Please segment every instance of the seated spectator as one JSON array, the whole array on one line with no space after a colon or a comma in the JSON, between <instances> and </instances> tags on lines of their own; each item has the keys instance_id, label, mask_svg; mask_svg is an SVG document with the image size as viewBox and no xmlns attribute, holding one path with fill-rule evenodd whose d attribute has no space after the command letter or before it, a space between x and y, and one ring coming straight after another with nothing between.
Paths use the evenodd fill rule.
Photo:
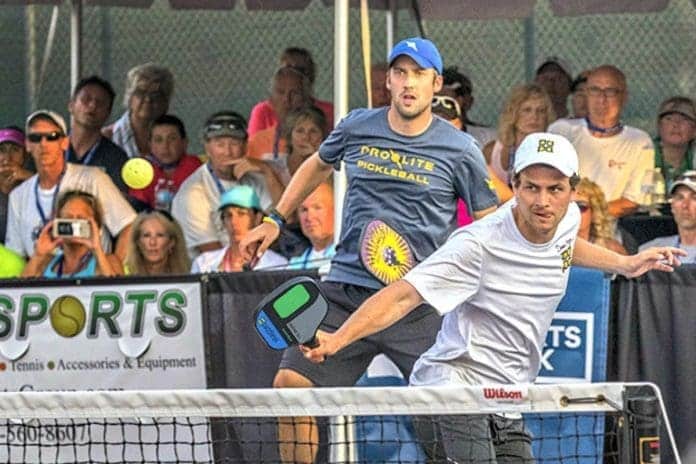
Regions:
<instances>
[{"instance_id":1,"label":"seated spectator","mask_svg":"<svg viewBox=\"0 0 696 464\"><path fill-rule=\"evenodd\" d=\"M479 143L482 148L497 137L495 129L473 121L469 118L468 114L474 104L473 85L470 79L459 71L456 66L443 69L443 85L442 90L438 93L455 98L459 104L461 115L460 117L461 121L460 129L472 135Z\"/></svg>"},{"instance_id":2,"label":"seated spectator","mask_svg":"<svg viewBox=\"0 0 696 464\"><path fill-rule=\"evenodd\" d=\"M389 68L388 63L384 62L379 62L371 66L371 79L370 84L372 99L371 103L369 107L374 108L389 106L391 103L391 95L388 88L386 86L387 73Z\"/></svg>"},{"instance_id":3,"label":"seated spectator","mask_svg":"<svg viewBox=\"0 0 696 464\"><path fill-rule=\"evenodd\" d=\"M290 259L288 269L299 269L320 268L329 265L335 253L334 234L334 208L333 187L328 183L322 183L302 202L298 212L302 232L310 241L311 245L299 256Z\"/></svg>"},{"instance_id":4,"label":"seated spectator","mask_svg":"<svg viewBox=\"0 0 696 464\"><path fill-rule=\"evenodd\" d=\"M153 276L158 275L183 275L189 272L191 264L186 248L182 230L178 223L167 212L155 210L140 213L134 222L124 268L127 275Z\"/></svg>"},{"instance_id":5,"label":"seated spectator","mask_svg":"<svg viewBox=\"0 0 696 464\"><path fill-rule=\"evenodd\" d=\"M37 173L18 186L10 193L8 214L6 246L22 256L31 256L34 251L34 244L44 226L55 216L57 199L63 191L78 190L89 193L97 197L105 212L103 223L109 233L100 234L103 241L102 246L105 251L112 250L112 240L116 240L114 251L120 260L125 257L130 227L136 215L122 194L107 175L99 168L74 164L65 162L64 152L69 142L64 119L56 113L48 110L39 110L28 116L26 126L26 146L36 165Z\"/></svg>"},{"instance_id":6,"label":"seated spectator","mask_svg":"<svg viewBox=\"0 0 696 464\"><path fill-rule=\"evenodd\" d=\"M23 258L1 244L0 245L0 279L4 279L20 277L26 264Z\"/></svg>"},{"instance_id":7,"label":"seated spectator","mask_svg":"<svg viewBox=\"0 0 696 464\"><path fill-rule=\"evenodd\" d=\"M487 162L491 167L496 176L503 181L506 185L510 185L510 177L509 173L514 162L514 153L521 142L528 134L545 131L549 124L556 119L551 100L545 90L537 84L525 84L513 88L505 104L499 119L498 132L498 138L494 143L490 143L484 148L483 152Z\"/></svg>"},{"instance_id":8,"label":"seated spectator","mask_svg":"<svg viewBox=\"0 0 696 464\"><path fill-rule=\"evenodd\" d=\"M688 253L686 257L679 257L682 263L696 265L696 171L688 171L677 177L670 190L671 200L671 209L677 228L678 234L665 237L659 237L641 245L639 248L640 251L653 246L671 246L683 249Z\"/></svg>"},{"instance_id":9,"label":"seated spectator","mask_svg":"<svg viewBox=\"0 0 696 464\"><path fill-rule=\"evenodd\" d=\"M103 216L101 205L96 197L88 193L75 190L70 190L62 193L56 204L56 218L50 221L41 229L34 252L23 271L22 277L67 278L122 275L122 266L120 261L114 254L107 254L102 247L100 236ZM89 221L89 237L65 236L55 236L53 224L58 219L76 219Z\"/></svg>"},{"instance_id":10,"label":"seated spectator","mask_svg":"<svg viewBox=\"0 0 696 464\"><path fill-rule=\"evenodd\" d=\"M170 69L151 63L146 63L135 67L129 70L124 95L124 104L127 110L115 123L103 129L103 134L124 150L129 157L145 156L151 153L149 142L151 123L167 112L174 89L174 79Z\"/></svg>"},{"instance_id":11,"label":"seated spectator","mask_svg":"<svg viewBox=\"0 0 696 464\"><path fill-rule=\"evenodd\" d=\"M306 76L293 67L278 68L273 77L271 87L271 100L273 104L277 122L272 125L258 131L250 136L247 156L254 159L275 160L287 156L287 148L282 136L283 130L283 123L289 113L310 104L309 91L309 82Z\"/></svg>"},{"instance_id":12,"label":"seated spectator","mask_svg":"<svg viewBox=\"0 0 696 464\"><path fill-rule=\"evenodd\" d=\"M68 162L102 168L120 191L127 195L128 189L121 176L121 171L124 164L128 159L128 155L118 146L108 139L102 136L101 130L110 114L112 109L115 93L110 83L97 76L90 76L79 81L74 90L68 106L71 117L71 127L66 157Z\"/></svg>"},{"instance_id":13,"label":"seated spectator","mask_svg":"<svg viewBox=\"0 0 696 464\"><path fill-rule=\"evenodd\" d=\"M333 117L334 109L332 103L314 98L312 89L314 85L316 77L316 65L310 53L307 49L296 47L289 47L284 50L279 58L279 67L292 67L299 71L307 77L308 83L308 92L309 100L306 104L311 104L321 109L325 116L329 124L329 128L333 128ZM256 132L275 126L284 119L278 113L277 101L274 100L273 91L270 98L259 103L252 108L249 120L249 133L250 137L256 134Z\"/></svg>"},{"instance_id":14,"label":"seated spectator","mask_svg":"<svg viewBox=\"0 0 696 464\"><path fill-rule=\"evenodd\" d=\"M150 145L152 153L146 156L153 166L154 174L152 182L146 187L142 189L130 189L130 195L139 200L153 209L169 211L173 197L184 181L203 164L197 156L187 154L188 141L186 131L183 123L177 116L166 114L153 121L150 131Z\"/></svg>"},{"instance_id":15,"label":"seated spectator","mask_svg":"<svg viewBox=\"0 0 696 464\"><path fill-rule=\"evenodd\" d=\"M16 128L9 127L0 129L0 244L5 242L9 197L10 192L17 186L33 174L26 166L28 157L25 148L25 136L23 132Z\"/></svg>"},{"instance_id":16,"label":"seated spectator","mask_svg":"<svg viewBox=\"0 0 696 464\"><path fill-rule=\"evenodd\" d=\"M575 191L575 201L579 208L581 213L581 221L578 236L590 242L624 255L629 254L626 250L618 241L614 239L614 219L608 214L608 208L604 194L598 185L586 178L582 178L578 184Z\"/></svg>"},{"instance_id":17,"label":"seated spectator","mask_svg":"<svg viewBox=\"0 0 696 464\"><path fill-rule=\"evenodd\" d=\"M668 188L677 177L687 171L694 169L694 162L693 141L696 136L696 106L692 100L686 97L676 96L665 100L660 106L657 125L659 135L653 139L655 152L654 157L654 166L661 169Z\"/></svg>"},{"instance_id":18,"label":"seated spectator","mask_svg":"<svg viewBox=\"0 0 696 464\"><path fill-rule=\"evenodd\" d=\"M281 182L286 185L302 163L307 158L317 151L321 142L325 139L328 133L328 125L323 113L317 107L309 106L290 112L284 122L282 136L287 147L288 157L270 162L276 171Z\"/></svg>"},{"instance_id":19,"label":"seated spectator","mask_svg":"<svg viewBox=\"0 0 696 464\"><path fill-rule=\"evenodd\" d=\"M571 91L571 85L573 80L571 70L569 64L564 60L558 57L553 56L542 59L537 69L535 76L535 83L543 87L549 96L553 106L555 117L560 118L565 118L568 116L567 103L568 97Z\"/></svg>"},{"instance_id":20,"label":"seated spectator","mask_svg":"<svg viewBox=\"0 0 696 464\"><path fill-rule=\"evenodd\" d=\"M651 169L654 162L654 151L651 137L642 130L625 125L621 121L621 113L628 99L628 93L625 75L617 68L611 65L602 65L590 71L586 88L588 107L588 116L583 119L561 119L551 124L548 131L565 136L574 146L578 154L580 175L588 178L599 185L606 197L611 215L618 218L631 213L636 210L644 196L641 190L641 184L647 171Z\"/></svg>"},{"instance_id":21,"label":"seated spectator","mask_svg":"<svg viewBox=\"0 0 696 464\"><path fill-rule=\"evenodd\" d=\"M189 254L192 258L203 252L219 249L227 244L228 236L219 224L217 211L221 194L234 186L247 185L253 188L260 199L261 208L267 209L279 199L283 189L272 168L266 163L244 157L247 143L246 121L242 116L233 111L223 111L211 115L205 123L204 132L204 148L209 160L184 181L172 201L172 213L183 229Z\"/></svg>"},{"instance_id":22,"label":"seated spectator","mask_svg":"<svg viewBox=\"0 0 696 464\"><path fill-rule=\"evenodd\" d=\"M572 118L584 118L588 115L586 90L587 82L587 77L589 74L589 70L585 70L578 75L573 81L571 85L571 96Z\"/></svg>"},{"instance_id":23,"label":"seated spectator","mask_svg":"<svg viewBox=\"0 0 696 464\"><path fill-rule=\"evenodd\" d=\"M192 273L223 272L239 272L244 270L279 269L285 268L287 264L287 259L271 250L267 250L258 260L255 264L246 262L242 256L239 248L239 244L244 236L253 228L260 224L263 218L259 197L251 186L241 185L232 188L221 195L218 213L228 236L229 245L222 249L203 253L194 260L191 270Z\"/></svg>"}]
</instances>

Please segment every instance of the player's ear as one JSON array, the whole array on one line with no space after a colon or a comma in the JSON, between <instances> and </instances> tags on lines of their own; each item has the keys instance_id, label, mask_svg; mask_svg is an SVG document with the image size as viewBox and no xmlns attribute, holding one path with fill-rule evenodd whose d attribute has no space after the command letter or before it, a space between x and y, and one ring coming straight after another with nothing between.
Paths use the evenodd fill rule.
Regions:
<instances>
[{"instance_id":1,"label":"player's ear","mask_svg":"<svg viewBox=\"0 0 696 464\"><path fill-rule=\"evenodd\" d=\"M442 88L443 84L443 76L438 74L436 74L434 79L433 88L433 89L435 93L439 92Z\"/></svg>"}]
</instances>

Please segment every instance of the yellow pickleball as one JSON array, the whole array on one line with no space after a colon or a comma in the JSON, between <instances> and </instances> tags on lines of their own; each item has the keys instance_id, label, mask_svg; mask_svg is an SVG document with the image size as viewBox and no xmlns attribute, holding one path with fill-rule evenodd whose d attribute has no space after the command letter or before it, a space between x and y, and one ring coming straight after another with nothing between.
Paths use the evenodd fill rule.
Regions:
<instances>
[{"instance_id":1,"label":"yellow pickleball","mask_svg":"<svg viewBox=\"0 0 696 464\"><path fill-rule=\"evenodd\" d=\"M146 158L132 158L125 163L122 168L121 173L122 178L126 185L134 189L141 189L147 187L152 182L154 175L154 169L151 163Z\"/></svg>"}]
</instances>

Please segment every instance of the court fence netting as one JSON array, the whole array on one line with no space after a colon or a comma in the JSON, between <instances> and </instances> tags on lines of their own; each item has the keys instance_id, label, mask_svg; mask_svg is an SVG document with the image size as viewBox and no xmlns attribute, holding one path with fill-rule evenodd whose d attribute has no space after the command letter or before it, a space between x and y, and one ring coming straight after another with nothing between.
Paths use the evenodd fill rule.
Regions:
<instances>
[{"instance_id":1,"label":"court fence netting","mask_svg":"<svg viewBox=\"0 0 696 464\"><path fill-rule=\"evenodd\" d=\"M432 430L447 417L487 418L490 424L521 417L532 437L533 463L647 463L660 461L660 444L676 463L680 463L659 390L652 384L598 383L592 384L526 385L494 385L463 387L375 387L367 388L269 389L54 392L0 392L0 462L141 463L193 463L282 462L278 450L284 448L286 462L300 462L299 453L316 450L316 462L414 463L437 462L470 462L425 457L440 444L439 433L426 437L422 430ZM299 438L302 427L321 444L317 447ZM285 430L278 433L278 422L285 424Z\"/></svg>"}]
</instances>

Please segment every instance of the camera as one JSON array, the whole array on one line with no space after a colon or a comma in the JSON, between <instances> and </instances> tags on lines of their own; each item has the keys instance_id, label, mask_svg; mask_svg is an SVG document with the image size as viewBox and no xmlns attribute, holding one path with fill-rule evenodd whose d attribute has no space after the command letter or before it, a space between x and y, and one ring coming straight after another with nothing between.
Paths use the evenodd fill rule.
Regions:
<instances>
[{"instance_id":1,"label":"camera","mask_svg":"<svg viewBox=\"0 0 696 464\"><path fill-rule=\"evenodd\" d=\"M53 227L53 237L70 237L91 238L91 230L89 221L82 219L61 219L59 218L54 220Z\"/></svg>"}]
</instances>

